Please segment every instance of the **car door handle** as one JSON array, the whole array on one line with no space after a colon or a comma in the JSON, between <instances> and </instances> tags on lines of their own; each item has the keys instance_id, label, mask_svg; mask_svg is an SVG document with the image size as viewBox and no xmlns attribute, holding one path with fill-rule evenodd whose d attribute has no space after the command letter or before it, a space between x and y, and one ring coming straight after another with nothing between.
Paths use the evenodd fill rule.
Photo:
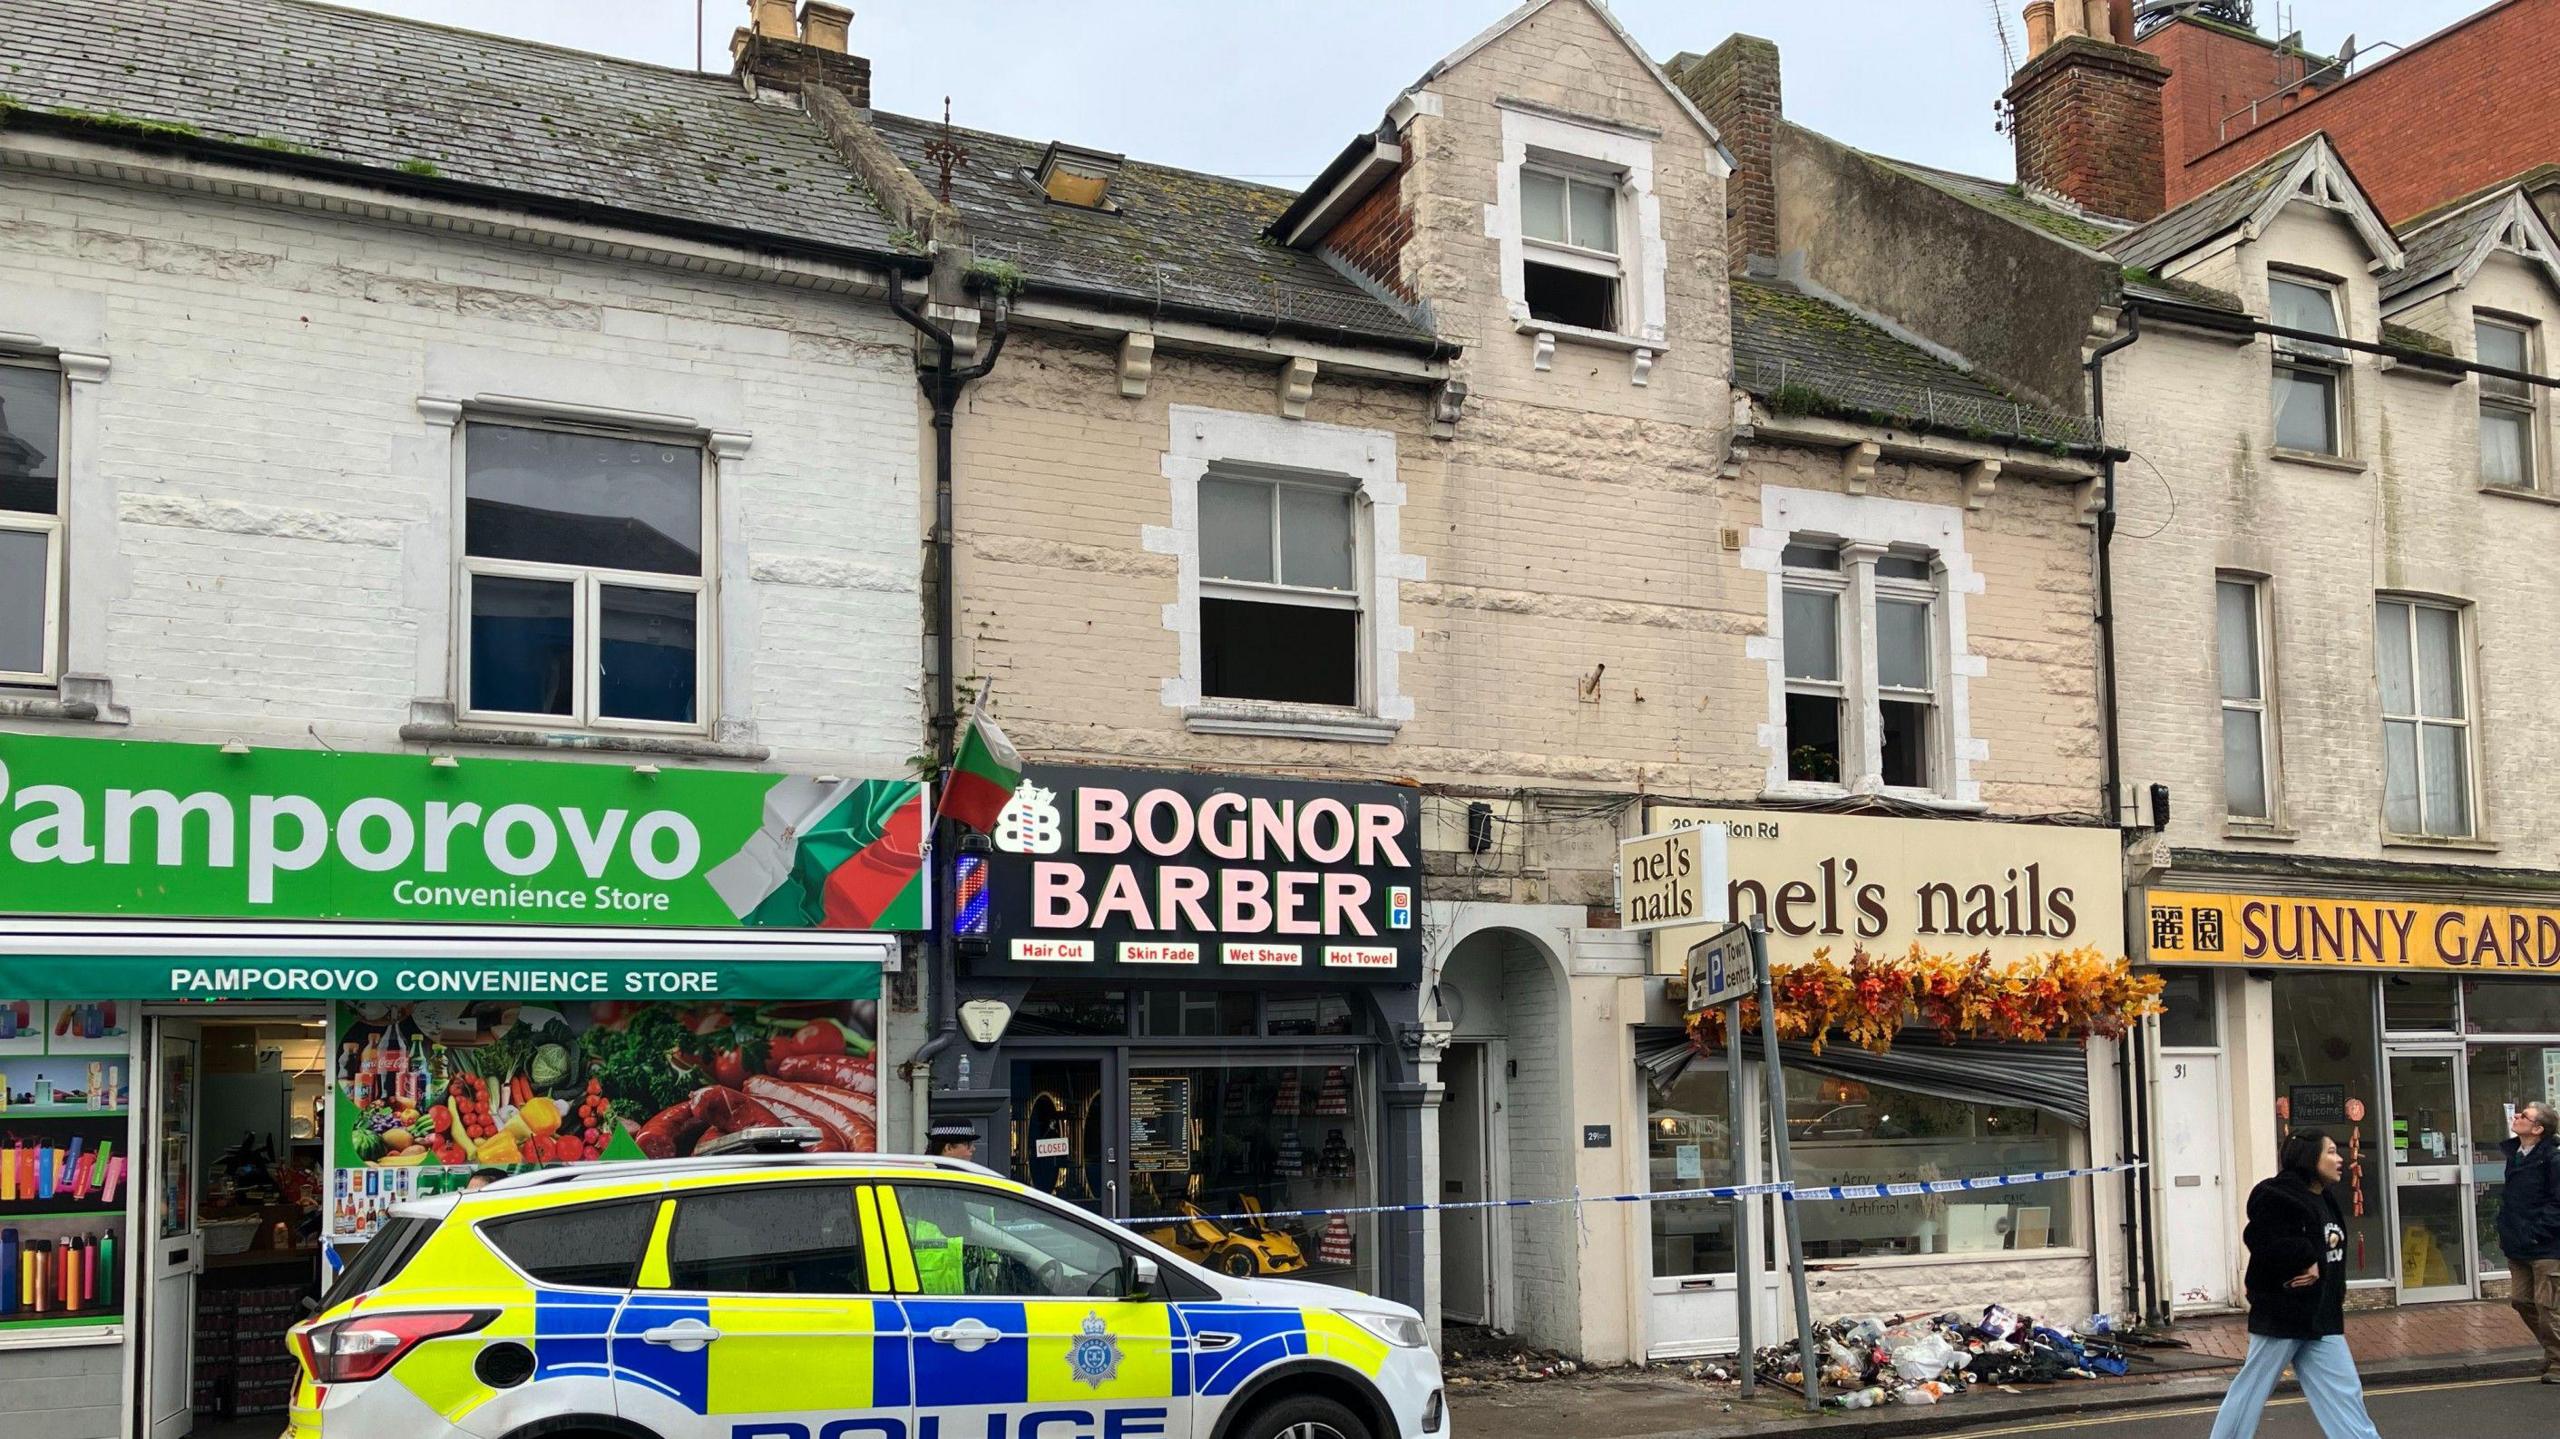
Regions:
<instances>
[{"instance_id":1,"label":"car door handle","mask_svg":"<svg viewBox=\"0 0 2560 1439\"><path fill-rule=\"evenodd\" d=\"M965 1353L972 1353L1002 1338L1002 1332L973 1317L963 1319L955 1324L934 1327L927 1331L927 1338L934 1342L950 1345Z\"/></svg>"},{"instance_id":2,"label":"car door handle","mask_svg":"<svg viewBox=\"0 0 2560 1439\"><path fill-rule=\"evenodd\" d=\"M697 1352L722 1336L720 1331L696 1319L686 1318L669 1325L643 1330L640 1337L644 1342L661 1345L683 1353Z\"/></svg>"}]
</instances>

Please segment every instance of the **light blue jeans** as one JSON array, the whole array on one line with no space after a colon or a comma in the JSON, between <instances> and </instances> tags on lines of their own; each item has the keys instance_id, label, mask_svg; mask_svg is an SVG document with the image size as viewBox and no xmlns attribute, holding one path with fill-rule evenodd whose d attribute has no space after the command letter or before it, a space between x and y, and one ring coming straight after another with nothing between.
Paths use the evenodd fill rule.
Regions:
<instances>
[{"instance_id":1,"label":"light blue jeans","mask_svg":"<svg viewBox=\"0 0 2560 1439\"><path fill-rule=\"evenodd\" d=\"M2254 1439L2260 1417L2284 1370L2289 1364L2326 1439L2379 1439L2365 1408L2360 1378L2344 1336L2332 1336L2314 1340L2277 1338L2252 1334L2245 1360L2221 1405L2211 1432L2211 1439Z\"/></svg>"}]
</instances>

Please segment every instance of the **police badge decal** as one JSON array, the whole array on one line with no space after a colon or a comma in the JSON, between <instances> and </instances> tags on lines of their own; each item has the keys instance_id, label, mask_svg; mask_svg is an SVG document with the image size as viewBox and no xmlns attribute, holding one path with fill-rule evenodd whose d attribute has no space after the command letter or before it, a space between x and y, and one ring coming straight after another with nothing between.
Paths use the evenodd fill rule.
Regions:
<instances>
[{"instance_id":1,"label":"police badge decal","mask_svg":"<svg viewBox=\"0 0 2560 1439\"><path fill-rule=\"evenodd\" d=\"M1121 1355L1118 1343L1098 1313L1094 1311L1083 1322L1078 1335L1070 1341L1066 1357L1073 1377L1098 1391L1105 1384L1117 1379Z\"/></svg>"}]
</instances>

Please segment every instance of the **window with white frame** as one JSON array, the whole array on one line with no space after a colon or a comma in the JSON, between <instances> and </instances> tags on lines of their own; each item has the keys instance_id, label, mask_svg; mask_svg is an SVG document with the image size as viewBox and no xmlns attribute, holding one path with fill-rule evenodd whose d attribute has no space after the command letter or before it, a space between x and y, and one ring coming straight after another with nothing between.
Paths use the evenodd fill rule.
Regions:
<instances>
[{"instance_id":1,"label":"window with white frame","mask_svg":"<svg viewBox=\"0 0 2560 1439\"><path fill-rule=\"evenodd\" d=\"M2232 820L2269 821L2274 814L2273 719L2268 687L2266 601L2265 582L2254 577L2225 575L2216 580L2220 699L2226 816Z\"/></svg>"},{"instance_id":2,"label":"window with white frame","mask_svg":"<svg viewBox=\"0 0 2560 1439\"><path fill-rule=\"evenodd\" d=\"M1522 246L1522 294L1533 320L1597 331L1623 329L1625 277L1620 245L1618 215L1621 182L1616 176L1544 162L1523 165L1519 174Z\"/></svg>"},{"instance_id":3,"label":"window with white frame","mask_svg":"<svg viewBox=\"0 0 2560 1439\"><path fill-rule=\"evenodd\" d=\"M1787 777L1791 782L1938 793L1945 785L1939 582L1932 556L1798 535L1782 550L1781 648L1784 662Z\"/></svg>"},{"instance_id":4,"label":"window with white frame","mask_svg":"<svg viewBox=\"0 0 2560 1439\"><path fill-rule=\"evenodd\" d=\"M2538 486L2539 389L2525 382L2482 375L2478 376L2479 404L2480 483L2517 489ZM2483 314L2475 316L2476 357L2480 364L2522 372L2535 372L2535 329L2530 322Z\"/></svg>"},{"instance_id":5,"label":"window with white frame","mask_svg":"<svg viewBox=\"0 0 2560 1439\"><path fill-rule=\"evenodd\" d=\"M2339 456L2349 453L2345 440L2347 351L2310 340L2274 336L2273 393L2276 447L2304 453ZM2306 277L2270 276L2271 323L2279 327L2335 336L2343 335L2338 290L2332 283Z\"/></svg>"},{"instance_id":6,"label":"window with white frame","mask_svg":"<svg viewBox=\"0 0 2560 1439\"><path fill-rule=\"evenodd\" d=\"M615 433L571 426L473 420L465 425L462 685L465 716L478 720L700 732L707 725L709 488L706 452L698 441Z\"/></svg>"},{"instance_id":7,"label":"window with white frame","mask_svg":"<svg viewBox=\"0 0 2560 1439\"><path fill-rule=\"evenodd\" d=\"M1360 583L1360 504L1348 483L1218 466L1199 482L1200 597L1198 614L1204 697L1352 707L1361 704L1364 606Z\"/></svg>"},{"instance_id":8,"label":"window with white frame","mask_svg":"<svg viewBox=\"0 0 2560 1439\"><path fill-rule=\"evenodd\" d=\"M2473 729L2469 717L2462 609L2449 604L2412 599L2384 598L2376 606L2376 665L2385 744L2384 827L2392 834L2466 839L2475 835Z\"/></svg>"},{"instance_id":9,"label":"window with white frame","mask_svg":"<svg viewBox=\"0 0 2560 1439\"><path fill-rule=\"evenodd\" d=\"M46 685L57 680L61 613L63 380L54 366L0 357L0 684Z\"/></svg>"}]
</instances>

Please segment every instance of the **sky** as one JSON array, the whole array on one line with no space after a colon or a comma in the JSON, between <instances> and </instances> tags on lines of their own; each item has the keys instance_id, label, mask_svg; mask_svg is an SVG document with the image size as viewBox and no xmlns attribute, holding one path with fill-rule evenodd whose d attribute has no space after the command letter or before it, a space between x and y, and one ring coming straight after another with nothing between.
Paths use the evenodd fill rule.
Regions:
<instances>
[{"instance_id":1,"label":"sky","mask_svg":"<svg viewBox=\"0 0 2560 1439\"><path fill-rule=\"evenodd\" d=\"M854 0L852 48L872 61L875 105L900 114L937 115L947 93L955 123L1038 140L1064 139L1157 162L1285 186L1302 185L1433 63L1513 8L1509 0ZM1739 29L1779 44L1788 118L1862 149L2004 180L2013 174L2007 139L1995 133L1993 103L2006 81L1996 15L2022 53L2022 0L1615 0L1611 10L1655 59L1710 48ZM677 66L695 64L697 0L336 0L342 4ZM2282 9L2313 50L2329 50L2350 33L2374 56L2378 40L2407 45L2481 7L2488 0L2290 0ZM746 0L700 0L703 60L725 72L727 37L746 20ZM2272 35L2280 0L2258 0L2259 30Z\"/></svg>"}]
</instances>

